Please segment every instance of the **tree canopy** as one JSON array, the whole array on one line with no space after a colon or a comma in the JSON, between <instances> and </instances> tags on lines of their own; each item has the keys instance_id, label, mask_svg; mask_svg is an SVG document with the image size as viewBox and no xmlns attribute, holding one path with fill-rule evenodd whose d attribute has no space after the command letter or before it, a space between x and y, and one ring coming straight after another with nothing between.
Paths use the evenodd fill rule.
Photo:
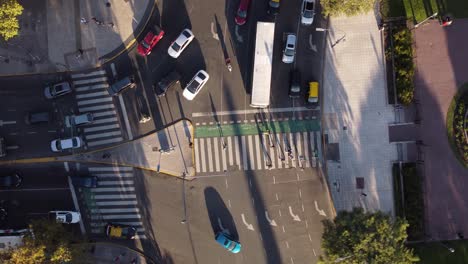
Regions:
<instances>
[{"instance_id":1,"label":"tree canopy","mask_svg":"<svg viewBox=\"0 0 468 264\"><path fill-rule=\"evenodd\" d=\"M333 221L327 220L323 221L324 227L324 232L322 238L322 248L325 256L321 256L320 263L326 264L330 263L356 264L369 263L375 264L400 263L400 264L411 263L419 261L418 257L414 255L412 250L406 247L405 243L407 236L406 229L408 226L407 222L401 219L396 219L394 222L391 217L381 212L371 213L366 213L360 208L355 208L352 212L345 211L339 212L337 216Z\"/></svg>"},{"instance_id":2,"label":"tree canopy","mask_svg":"<svg viewBox=\"0 0 468 264\"><path fill-rule=\"evenodd\" d=\"M349 16L353 16L361 13L365 13L373 9L374 4L376 0L321 0L320 3L322 7L322 14L327 17L328 15L333 16L343 14Z\"/></svg>"},{"instance_id":3,"label":"tree canopy","mask_svg":"<svg viewBox=\"0 0 468 264\"><path fill-rule=\"evenodd\" d=\"M8 40L18 35L19 27L18 16L22 14L24 8L15 0L0 0L0 35L4 40Z\"/></svg>"},{"instance_id":4,"label":"tree canopy","mask_svg":"<svg viewBox=\"0 0 468 264\"><path fill-rule=\"evenodd\" d=\"M65 263L69 262L76 263L80 263L86 259L83 256L83 251L86 247L81 244L72 244L74 239L72 234L65 230L64 226L58 223L49 221L46 219L32 221L30 227L33 231L33 233L26 235L23 240L23 245L15 249L10 250L3 253L0 256L1 263L10 264L25 264L48 263Z\"/></svg>"}]
</instances>

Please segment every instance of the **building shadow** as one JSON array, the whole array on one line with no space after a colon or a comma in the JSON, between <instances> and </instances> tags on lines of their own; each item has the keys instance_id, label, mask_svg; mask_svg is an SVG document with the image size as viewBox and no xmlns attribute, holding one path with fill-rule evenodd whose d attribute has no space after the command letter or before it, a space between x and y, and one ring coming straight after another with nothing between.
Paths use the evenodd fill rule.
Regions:
<instances>
[{"instance_id":1,"label":"building shadow","mask_svg":"<svg viewBox=\"0 0 468 264\"><path fill-rule=\"evenodd\" d=\"M236 226L233 218L220 195L216 189L212 187L208 187L204 189L205 203L207 208L208 214L214 235L219 232L224 232L230 235L234 240L238 241L239 237Z\"/></svg>"}]
</instances>

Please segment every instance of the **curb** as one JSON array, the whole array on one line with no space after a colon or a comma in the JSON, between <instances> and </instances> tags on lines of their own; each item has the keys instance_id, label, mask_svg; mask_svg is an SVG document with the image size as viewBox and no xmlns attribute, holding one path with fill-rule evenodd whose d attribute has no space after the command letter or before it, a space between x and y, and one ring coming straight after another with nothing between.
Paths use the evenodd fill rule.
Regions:
<instances>
[{"instance_id":1,"label":"curb","mask_svg":"<svg viewBox=\"0 0 468 264\"><path fill-rule=\"evenodd\" d=\"M91 242L87 243L82 243L80 244L91 245L101 245L115 248L119 248L123 249L128 250L139 255L139 256L144 258L148 263L156 264L157 263L156 260L153 259L147 255L141 250L136 248L132 248L118 244L116 244L108 242Z\"/></svg>"}]
</instances>

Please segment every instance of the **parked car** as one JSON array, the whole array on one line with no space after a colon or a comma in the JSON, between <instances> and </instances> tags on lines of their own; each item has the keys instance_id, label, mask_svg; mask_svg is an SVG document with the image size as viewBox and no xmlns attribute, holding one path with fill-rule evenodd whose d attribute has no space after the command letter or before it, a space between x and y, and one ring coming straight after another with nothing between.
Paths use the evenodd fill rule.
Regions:
<instances>
[{"instance_id":1,"label":"parked car","mask_svg":"<svg viewBox=\"0 0 468 264\"><path fill-rule=\"evenodd\" d=\"M301 87L301 76L300 72L296 69L290 73L290 82L289 97L292 98L296 98L300 97Z\"/></svg>"},{"instance_id":2,"label":"parked car","mask_svg":"<svg viewBox=\"0 0 468 264\"><path fill-rule=\"evenodd\" d=\"M306 94L306 107L311 109L316 108L319 106L319 83L317 82L312 81L308 83L308 90Z\"/></svg>"},{"instance_id":3,"label":"parked car","mask_svg":"<svg viewBox=\"0 0 468 264\"><path fill-rule=\"evenodd\" d=\"M137 231L135 227L126 225L109 223L105 226L105 231L106 235L110 238L118 238L131 239L135 239Z\"/></svg>"},{"instance_id":4,"label":"parked car","mask_svg":"<svg viewBox=\"0 0 468 264\"><path fill-rule=\"evenodd\" d=\"M30 112L26 114L25 119L25 123L29 125L30 124L34 124L47 123L51 122L51 116L52 116L50 112Z\"/></svg>"},{"instance_id":5,"label":"parked car","mask_svg":"<svg viewBox=\"0 0 468 264\"><path fill-rule=\"evenodd\" d=\"M315 15L315 11L316 5L315 0L303 0L302 9L301 23L304 25L312 25Z\"/></svg>"},{"instance_id":6,"label":"parked car","mask_svg":"<svg viewBox=\"0 0 468 264\"><path fill-rule=\"evenodd\" d=\"M174 58L178 58L185 48L191 43L194 38L194 35L191 30L187 29L184 29L175 41L171 43L171 44L168 50L168 54L172 57Z\"/></svg>"},{"instance_id":7,"label":"parked car","mask_svg":"<svg viewBox=\"0 0 468 264\"><path fill-rule=\"evenodd\" d=\"M235 23L239 25L243 25L246 23L247 19L249 5L251 0L240 0L240 2L235 18Z\"/></svg>"},{"instance_id":8,"label":"parked car","mask_svg":"<svg viewBox=\"0 0 468 264\"><path fill-rule=\"evenodd\" d=\"M55 220L57 223L61 223L68 224L77 223L81 220L81 216L79 212L69 211L50 211L49 213L49 217L51 220Z\"/></svg>"},{"instance_id":9,"label":"parked car","mask_svg":"<svg viewBox=\"0 0 468 264\"><path fill-rule=\"evenodd\" d=\"M233 253L239 253L241 250L241 244L237 241L236 241L227 234L224 232L221 231L217 233L215 237L216 242L229 251Z\"/></svg>"},{"instance_id":10,"label":"parked car","mask_svg":"<svg viewBox=\"0 0 468 264\"><path fill-rule=\"evenodd\" d=\"M292 63L294 62L296 43L296 36L293 34L289 33L290 34L287 34L286 44L283 53L282 61L285 63Z\"/></svg>"},{"instance_id":11,"label":"parked car","mask_svg":"<svg viewBox=\"0 0 468 264\"><path fill-rule=\"evenodd\" d=\"M165 95L169 88L173 86L174 84L179 83L180 78L181 78L180 74L176 71L172 71L164 77L158 82L154 84L153 85L153 89L156 95L159 97L165 96Z\"/></svg>"},{"instance_id":12,"label":"parked car","mask_svg":"<svg viewBox=\"0 0 468 264\"><path fill-rule=\"evenodd\" d=\"M73 176L75 177L71 177L72 183L77 187L89 188L93 188L97 187L98 177L96 176Z\"/></svg>"},{"instance_id":13,"label":"parked car","mask_svg":"<svg viewBox=\"0 0 468 264\"><path fill-rule=\"evenodd\" d=\"M94 121L94 117L92 113L85 113L80 115L76 115L66 116L65 119L65 126L69 128L75 126L79 126L89 124L93 122Z\"/></svg>"},{"instance_id":14,"label":"parked car","mask_svg":"<svg viewBox=\"0 0 468 264\"><path fill-rule=\"evenodd\" d=\"M52 141L51 143L51 147L52 151L57 152L59 152L68 149L72 149L79 148L81 147L83 143L80 137L72 137L72 138L62 139L57 139Z\"/></svg>"},{"instance_id":15,"label":"parked car","mask_svg":"<svg viewBox=\"0 0 468 264\"><path fill-rule=\"evenodd\" d=\"M51 99L67 94L72 92L72 90L71 86L69 82L63 82L59 83L46 87L44 91L44 94L47 99Z\"/></svg>"},{"instance_id":16,"label":"parked car","mask_svg":"<svg viewBox=\"0 0 468 264\"><path fill-rule=\"evenodd\" d=\"M110 86L109 85L108 91L111 96L116 96L128 88L132 88L136 87L136 85L135 80L133 76L128 76L119 80Z\"/></svg>"},{"instance_id":17,"label":"parked car","mask_svg":"<svg viewBox=\"0 0 468 264\"><path fill-rule=\"evenodd\" d=\"M277 15L279 11L280 4L280 0L270 0L269 3L268 13L271 15Z\"/></svg>"},{"instance_id":18,"label":"parked car","mask_svg":"<svg viewBox=\"0 0 468 264\"><path fill-rule=\"evenodd\" d=\"M186 86L183 92L183 96L188 100L193 100L195 97L206 83L208 81L209 77L208 73L203 70L199 70L192 79Z\"/></svg>"},{"instance_id":19,"label":"parked car","mask_svg":"<svg viewBox=\"0 0 468 264\"><path fill-rule=\"evenodd\" d=\"M156 30L154 31L151 30L147 32L143 40L138 44L137 49L138 53L143 56L145 56L149 55L154 47L163 37L165 32L158 27L156 25Z\"/></svg>"},{"instance_id":20,"label":"parked car","mask_svg":"<svg viewBox=\"0 0 468 264\"><path fill-rule=\"evenodd\" d=\"M20 187L22 182L22 178L20 174L17 172L14 173L9 175L0 176L0 188L16 188Z\"/></svg>"}]
</instances>

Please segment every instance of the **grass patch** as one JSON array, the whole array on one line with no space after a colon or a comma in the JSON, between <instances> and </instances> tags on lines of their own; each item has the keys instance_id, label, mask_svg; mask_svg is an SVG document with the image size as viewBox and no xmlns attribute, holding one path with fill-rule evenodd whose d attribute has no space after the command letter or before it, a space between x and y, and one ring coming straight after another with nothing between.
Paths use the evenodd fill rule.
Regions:
<instances>
[{"instance_id":1,"label":"grass patch","mask_svg":"<svg viewBox=\"0 0 468 264\"><path fill-rule=\"evenodd\" d=\"M468 1L464 0L439 0L439 3L440 1L443 7L444 5L447 11L447 12L454 16L456 18L468 18Z\"/></svg>"},{"instance_id":2,"label":"grass patch","mask_svg":"<svg viewBox=\"0 0 468 264\"><path fill-rule=\"evenodd\" d=\"M436 12L440 12L436 0L403 0L407 18L413 20L415 24L417 24Z\"/></svg>"},{"instance_id":3,"label":"grass patch","mask_svg":"<svg viewBox=\"0 0 468 264\"><path fill-rule=\"evenodd\" d=\"M405 7L403 1L404 0L382 0L381 3L381 11L382 15L384 18L397 17L404 17L406 16Z\"/></svg>"},{"instance_id":4,"label":"grass patch","mask_svg":"<svg viewBox=\"0 0 468 264\"><path fill-rule=\"evenodd\" d=\"M464 158L462 157L458 146L457 146L455 133L454 129L454 125L455 113L458 102L460 98L464 93L468 93L468 83L464 83L460 88L457 93L453 98L447 112L446 125L447 135L448 141L453 153L454 153L456 157L459 161L461 163L466 167L468 167L468 165Z\"/></svg>"},{"instance_id":5,"label":"grass patch","mask_svg":"<svg viewBox=\"0 0 468 264\"><path fill-rule=\"evenodd\" d=\"M421 243L409 245L419 257L421 264L439 264L443 263L458 264L466 264L468 257L468 241L464 240L458 240L456 241L452 241L444 242L445 245L454 249L456 249L454 253L449 252L447 248L440 244L440 242L425 243Z\"/></svg>"}]
</instances>

